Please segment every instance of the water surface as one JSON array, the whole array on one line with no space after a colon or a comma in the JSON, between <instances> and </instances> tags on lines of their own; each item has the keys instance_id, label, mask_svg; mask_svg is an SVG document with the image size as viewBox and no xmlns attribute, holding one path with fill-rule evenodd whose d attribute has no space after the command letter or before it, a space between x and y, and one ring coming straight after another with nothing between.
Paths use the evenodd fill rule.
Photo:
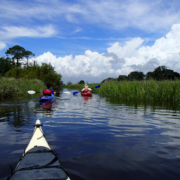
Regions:
<instances>
[{"instance_id":1,"label":"water surface","mask_svg":"<svg viewBox=\"0 0 180 180\"><path fill-rule=\"evenodd\" d=\"M43 124L43 130L51 147L59 153L61 163L65 169L77 175L71 178L75 180L79 177L89 180L121 180L163 179L179 179L180 175L180 109L179 105L173 106L166 103L157 104L157 103L148 104L129 102L118 102L117 100L102 98L95 94L91 97L82 97L78 92L77 96L68 95L61 92L60 96L56 98L55 102L51 107L51 104L40 105L38 99L38 95L29 96L27 99L21 100L0 102L0 145L1 149L0 154L0 179L5 179L10 173L10 165L14 168L31 138L33 130L33 125L38 118Z\"/></svg>"}]
</instances>

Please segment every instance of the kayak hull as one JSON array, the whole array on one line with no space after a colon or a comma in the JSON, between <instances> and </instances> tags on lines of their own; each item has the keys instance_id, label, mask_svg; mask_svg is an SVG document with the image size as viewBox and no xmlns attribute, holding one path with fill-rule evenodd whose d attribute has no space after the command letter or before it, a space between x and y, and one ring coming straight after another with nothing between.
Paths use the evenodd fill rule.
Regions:
<instances>
[{"instance_id":1,"label":"kayak hull","mask_svg":"<svg viewBox=\"0 0 180 180\"><path fill-rule=\"evenodd\" d=\"M66 172L62 167L59 161L56 153L52 150L47 141L44 135L41 127L42 125L39 119L36 122L34 131L31 139L23 154L18 163L15 169L12 174L7 180L17 180L24 179L22 180L43 179L55 179L70 180L67 173Z\"/></svg>"},{"instance_id":2,"label":"kayak hull","mask_svg":"<svg viewBox=\"0 0 180 180\"><path fill-rule=\"evenodd\" d=\"M54 101L55 97L52 93L51 96L43 96L39 97L39 101L41 102L46 101Z\"/></svg>"},{"instance_id":3,"label":"kayak hull","mask_svg":"<svg viewBox=\"0 0 180 180\"><path fill-rule=\"evenodd\" d=\"M92 93L89 93L81 92L81 95L84 96L92 96Z\"/></svg>"}]
</instances>

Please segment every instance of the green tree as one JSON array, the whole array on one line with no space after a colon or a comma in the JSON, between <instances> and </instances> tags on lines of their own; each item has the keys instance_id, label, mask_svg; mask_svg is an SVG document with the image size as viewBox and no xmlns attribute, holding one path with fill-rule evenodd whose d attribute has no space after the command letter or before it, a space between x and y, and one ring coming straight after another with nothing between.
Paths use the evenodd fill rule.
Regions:
<instances>
[{"instance_id":1,"label":"green tree","mask_svg":"<svg viewBox=\"0 0 180 180\"><path fill-rule=\"evenodd\" d=\"M125 75L119 75L119 78L118 76L117 81L123 81L128 79L129 78Z\"/></svg>"},{"instance_id":2,"label":"green tree","mask_svg":"<svg viewBox=\"0 0 180 180\"><path fill-rule=\"evenodd\" d=\"M176 72L174 72L174 79L180 79L180 74Z\"/></svg>"},{"instance_id":3,"label":"green tree","mask_svg":"<svg viewBox=\"0 0 180 180\"><path fill-rule=\"evenodd\" d=\"M29 68L25 68L26 70L26 74L24 74L24 77L27 78L36 78L41 80L45 83L44 84L50 83L52 88L57 91L60 90L61 87L63 83L61 80L61 74L56 73L53 66L49 63L50 64L44 63L43 62L41 66L40 66L37 64L36 63L32 64L30 63L28 67Z\"/></svg>"},{"instance_id":4,"label":"green tree","mask_svg":"<svg viewBox=\"0 0 180 180\"><path fill-rule=\"evenodd\" d=\"M148 80L154 78L152 79L159 80L169 80L180 79L180 74L176 72L175 72L172 70L166 68L166 66L159 66L152 72L148 72L146 75L146 79Z\"/></svg>"},{"instance_id":5,"label":"green tree","mask_svg":"<svg viewBox=\"0 0 180 180\"><path fill-rule=\"evenodd\" d=\"M30 51L26 50L22 47L18 45L16 45L8 49L5 53L7 56L11 56L15 66L16 63L16 66L20 67L21 65L20 61L24 61L24 58L28 59L27 60L27 67L28 65L28 61L30 57L35 56L35 54L34 54Z\"/></svg>"},{"instance_id":6,"label":"green tree","mask_svg":"<svg viewBox=\"0 0 180 180\"><path fill-rule=\"evenodd\" d=\"M153 72L149 71L150 72L147 72L146 76L146 80L154 79L154 75Z\"/></svg>"},{"instance_id":7,"label":"green tree","mask_svg":"<svg viewBox=\"0 0 180 180\"><path fill-rule=\"evenodd\" d=\"M85 81L84 80L80 80L78 84L85 84Z\"/></svg>"},{"instance_id":8,"label":"green tree","mask_svg":"<svg viewBox=\"0 0 180 180\"><path fill-rule=\"evenodd\" d=\"M10 70L13 66L13 65L12 61L8 58L1 57L0 60L0 76L4 76L5 73Z\"/></svg>"},{"instance_id":9,"label":"green tree","mask_svg":"<svg viewBox=\"0 0 180 180\"><path fill-rule=\"evenodd\" d=\"M16 45L8 49L5 53L8 57L9 55L12 56L12 59L15 65L15 59L16 61L16 66L20 66L22 64L20 62L24 56L25 49L22 47L18 45Z\"/></svg>"},{"instance_id":10,"label":"green tree","mask_svg":"<svg viewBox=\"0 0 180 180\"><path fill-rule=\"evenodd\" d=\"M167 78L165 76L166 66L159 66L156 68L155 69L153 72L153 75L155 80L164 80Z\"/></svg>"},{"instance_id":11,"label":"green tree","mask_svg":"<svg viewBox=\"0 0 180 180\"><path fill-rule=\"evenodd\" d=\"M26 50L28 51L24 51L23 55L27 60L27 66L28 68L28 64L29 58L35 56L35 54L34 54L30 51Z\"/></svg>"},{"instance_id":12,"label":"green tree","mask_svg":"<svg viewBox=\"0 0 180 180\"><path fill-rule=\"evenodd\" d=\"M179 73L172 71L174 70L166 69L165 72L165 76L164 74L165 79L170 80L179 79L180 75Z\"/></svg>"},{"instance_id":13,"label":"green tree","mask_svg":"<svg viewBox=\"0 0 180 180\"><path fill-rule=\"evenodd\" d=\"M70 80L69 82L68 80L67 85L72 85L73 84Z\"/></svg>"},{"instance_id":14,"label":"green tree","mask_svg":"<svg viewBox=\"0 0 180 180\"><path fill-rule=\"evenodd\" d=\"M143 80L145 76L143 72L135 71L131 72L128 76L128 80L132 81L133 80Z\"/></svg>"},{"instance_id":15,"label":"green tree","mask_svg":"<svg viewBox=\"0 0 180 180\"><path fill-rule=\"evenodd\" d=\"M110 77L105 79L100 83L105 83L109 81L117 81L115 80L117 79L113 78Z\"/></svg>"},{"instance_id":16,"label":"green tree","mask_svg":"<svg viewBox=\"0 0 180 180\"><path fill-rule=\"evenodd\" d=\"M19 67L15 67L13 68L7 72L5 73L5 77L9 77L20 78L24 77L24 76L26 73L27 72L23 69Z\"/></svg>"},{"instance_id":17,"label":"green tree","mask_svg":"<svg viewBox=\"0 0 180 180\"><path fill-rule=\"evenodd\" d=\"M8 77L20 78L33 79L39 79L43 81L44 83L45 84L50 83L52 88L57 91L59 91L63 83L61 80L61 74L56 73L54 70L54 69L51 64L42 63L42 65L40 66L36 64L35 65L31 64L30 64L28 68L24 68L16 67L13 68L7 72L6 72L5 76Z\"/></svg>"}]
</instances>

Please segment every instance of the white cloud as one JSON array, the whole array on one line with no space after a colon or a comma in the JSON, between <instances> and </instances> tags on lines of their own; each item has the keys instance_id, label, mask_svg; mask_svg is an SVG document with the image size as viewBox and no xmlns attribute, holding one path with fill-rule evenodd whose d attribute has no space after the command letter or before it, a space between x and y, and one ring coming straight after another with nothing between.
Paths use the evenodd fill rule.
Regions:
<instances>
[{"instance_id":1,"label":"white cloud","mask_svg":"<svg viewBox=\"0 0 180 180\"><path fill-rule=\"evenodd\" d=\"M115 72L111 67L111 63L109 62L110 58L109 57L105 57L101 54L87 50L84 55L79 55L74 57L71 55L63 57L57 57L53 55L53 54L49 52L45 53L42 55L37 57L36 60L39 63L45 62L47 63L51 63L55 68L57 72L62 74L62 76L67 77L74 82L74 79L80 79L78 80L84 79L93 81L95 79L92 80L92 76L94 78L99 77L100 78L105 75L108 74L113 77Z\"/></svg>"},{"instance_id":2,"label":"white cloud","mask_svg":"<svg viewBox=\"0 0 180 180\"><path fill-rule=\"evenodd\" d=\"M4 42L0 42L0 50L5 49L6 48L6 44Z\"/></svg>"},{"instance_id":3,"label":"white cloud","mask_svg":"<svg viewBox=\"0 0 180 180\"><path fill-rule=\"evenodd\" d=\"M46 26L42 26L42 27L40 26L32 28L27 28L20 26L21 27L13 26L3 26L1 31L0 29L0 33L1 39L9 39L9 38L11 39L21 37L50 37L56 34L56 31L52 25L48 25Z\"/></svg>"},{"instance_id":4,"label":"white cloud","mask_svg":"<svg viewBox=\"0 0 180 180\"><path fill-rule=\"evenodd\" d=\"M12 1L2 1L0 8L0 18L3 19L5 24L8 21L16 22L20 23L25 21L31 23L37 20L46 21L58 22L60 24L65 21L73 24L76 23L83 25L86 24L96 24L96 25L104 28L105 27L109 29L123 29L129 27L142 30L155 32L155 31L159 30L163 31L168 28L173 24L179 22L180 12L178 8L180 4L180 1L170 1L172 2L161 0L157 1L141 0L129 0L125 1L113 0L102 0L96 1L96 0L68 2L64 1L52 1L45 3L36 1L24 2Z\"/></svg>"},{"instance_id":5,"label":"white cloud","mask_svg":"<svg viewBox=\"0 0 180 180\"><path fill-rule=\"evenodd\" d=\"M112 52L119 56L121 58L126 58L130 57L137 56L138 50L137 50L143 42L144 40L140 38L133 38L132 40L125 42L127 43L123 46L121 46L119 42L114 43L112 46L107 49L108 51L108 53L111 53Z\"/></svg>"},{"instance_id":6,"label":"white cloud","mask_svg":"<svg viewBox=\"0 0 180 180\"><path fill-rule=\"evenodd\" d=\"M82 31L82 29L81 28L77 28L70 34L75 34Z\"/></svg>"},{"instance_id":7,"label":"white cloud","mask_svg":"<svg viewBox=\"0 0 180 180\"><path fill-rule=\"evenodd\" d=\"M56 71L62 74L62 80L68 82L66 81L71 81L75 83L82 79L89 82L100 82L104 79L108 77L112 77L116 78L120 75L127 75L131 72L135 70L141 71L145 73L149 71L153 71L157 66L164 65L173 70L180 72L180 40L180 24L176 24L172 26L170 33L169 31L166 36L156 40L153 46L142 46L143 39L139 38L134 38L121 46L119 42L116 42L110 46L112 47L107 48L107 53L100 54L100 53L87 50L84 55L78 55L74 57L70 55L62 57L57 57L49 52L43 54L43 55L36 57L36 61L39 63L43 62L50 63L54 66Z\"/></svg>"}]
</instances>

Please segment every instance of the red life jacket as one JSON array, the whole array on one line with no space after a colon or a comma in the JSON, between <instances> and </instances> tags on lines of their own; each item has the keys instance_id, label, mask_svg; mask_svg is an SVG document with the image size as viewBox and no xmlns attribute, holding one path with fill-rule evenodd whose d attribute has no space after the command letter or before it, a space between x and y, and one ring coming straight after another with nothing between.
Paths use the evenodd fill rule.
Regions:
<instances>
[{"instance_id":1,"label":"red life jacket","mask_svg":"<svg viewBox=\"0 0 180 180\"><path fill-rule=\"evenodd\" d=\"M50 97L51 93L51 90L49 89L45 89L43 94L45 95L49 95Z\"/></svg>"},{"instance_id":2,"label":"red life jacket","mask_svg":"<svg viewBox=\"0 0 180 180\"><path fill-rule=\"evenodd\" d=\"M85 94L86 93L89 91L88 87L85 87L84 90Z\"/></svg>"}]
</instances>

